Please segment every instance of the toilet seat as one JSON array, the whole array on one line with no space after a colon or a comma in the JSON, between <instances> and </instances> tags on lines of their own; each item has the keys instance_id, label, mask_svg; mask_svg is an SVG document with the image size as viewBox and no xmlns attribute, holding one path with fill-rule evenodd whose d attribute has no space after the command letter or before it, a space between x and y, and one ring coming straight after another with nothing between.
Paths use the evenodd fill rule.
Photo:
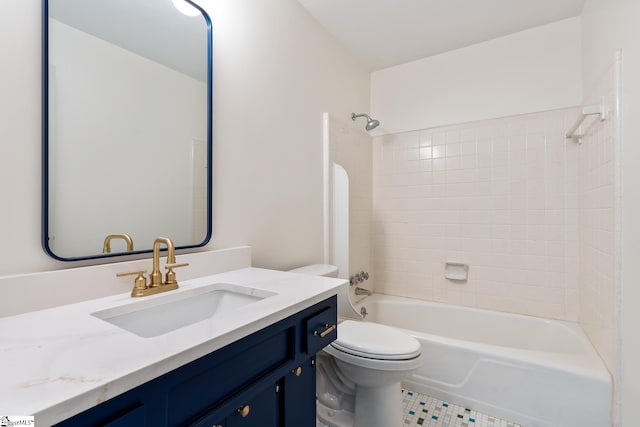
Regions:
<instances>
[{"instance_id":1,"label":"toilet seat","mask_svg":"<svg viewBox=\"0 0 640 427\"><path fill-rule=\"evenodd\" d=\"M385 325L369 322L346 320L338 325L338 333L337 339L330 345L339 350L357 356L373 359L382 360L405 360L412 359L420 355L421 351L421 345L415 338L394 328Z\"/></svg>"},{"instance_id":2,"label":"toilet seat","mask_svg":"<svg viewBox=\"0 0 640 427\"><path fill-rule=\"evenodd\" d=\"M339 360L359 366L381 371L401 371L415 369L421 365L421 347L419 342L414 338L393 328L384 325L368 322L346 320L338 325L338 339L323 349L327 353Z\"/></svg>"}]
</instances>

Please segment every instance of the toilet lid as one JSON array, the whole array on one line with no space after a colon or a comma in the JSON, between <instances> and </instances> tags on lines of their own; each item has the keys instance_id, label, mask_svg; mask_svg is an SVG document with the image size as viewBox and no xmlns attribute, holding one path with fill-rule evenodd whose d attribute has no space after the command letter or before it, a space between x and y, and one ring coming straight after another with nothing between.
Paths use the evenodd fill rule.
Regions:
<instances>
[{"instance_id":1,"label":"toilet lid","mask_svg":"<svg viewBox=\"0 0 640 427\"><path fill-rule=\"evenodd\" d=\"M414 358L420 355L421 349L419 341L409 335L391 327L376 323L359 321L346 320L338 325L338 338L330 345L338 350L355 355L374 359L389 360L404 360Z\"/></svg>"}]
</instances>

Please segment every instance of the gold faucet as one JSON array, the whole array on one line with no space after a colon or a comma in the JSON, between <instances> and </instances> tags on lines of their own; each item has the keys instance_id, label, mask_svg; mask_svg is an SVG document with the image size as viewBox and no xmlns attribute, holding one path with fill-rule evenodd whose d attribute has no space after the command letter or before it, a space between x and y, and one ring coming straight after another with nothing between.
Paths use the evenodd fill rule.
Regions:
<instances>
[{"instance_id":1,"label":"gold faucet","mask_svg":"<svg viewBox=\"0 0 640 427\"><path fill-rule=\"evenodd\" d=\"M155 239L153 246L153 268L150 277L150 284L147 286L147 280L144 275L147 270L124 273L118 273L117 277L129 275L136 275L135 283L131 295L133 297L140 297L155 294L179 288L175 273L172 269L180 267L188 266L188 263L176 264L174 243L168 238L164 237L159 237ZM167 270L164 283L162 280L162 274L160 271L160 247L161 243L167 246L167 262L164 268Z\"/></svg>"},{"instance_id":2,"label":"gold faucet","mask_svg":"<svg viewBox=\"0 0 640 427\"><path fill-rule=\"evenodd\" d=\"M175 285L174 289L178 287L175 278L175 273L170 269L175 267L176 260L175 259L175 248L171 239L164 237L159 237L155 239L153 246L153 268L150 277L150 283L149 287L153 288L158 286ZM162 274L159 267L160 263L160 244L165 244L167 248L167 263L166 268L173 273L173 280L166 280L164 284L162 281ZM168 268L171 264L171 268Z\"/></svg>"},{"instance_id":3,"label":"gold faucet","mask_svg":"<svg viewBox=\"0 0 640 427\"><path fill-rule=\"evenodd\" d=\"M111 234L107 235L104 241L103 246L103 253L111 253L111 249L110 244L111 244L111 240L116 239L121 239L125 240L127 247L127 252L132 252L134 248L132 239L129 234L122 233L124 234Z\"/></svg>"}]
</instances>

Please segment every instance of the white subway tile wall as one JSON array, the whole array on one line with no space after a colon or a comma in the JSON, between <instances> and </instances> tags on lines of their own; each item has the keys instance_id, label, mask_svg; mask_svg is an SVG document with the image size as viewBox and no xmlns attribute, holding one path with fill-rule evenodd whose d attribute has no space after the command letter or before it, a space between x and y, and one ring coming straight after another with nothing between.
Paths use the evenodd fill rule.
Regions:
<instances>
[{"instance_id":1,"label":"white subway tile wall","mask_svg":"<svg viewBox=\"0 0 640 427\"><path fill-rule=\"evenodd\" d=\"M579 269L580 291L580 322L610 371L617 377L617 333L618 310L616 303L619 297L617 284L616 253L618 219L620 186L619 179L619 121L617 108L618 100L618 62L611 66L591 92L587 103L598 104L604 96L605 103L609 108L609 113L606 121L602 122L587 119L585 127L586 135L582 140L579 169L580 211L580 254Z\"/></svg>"},{"instance_id":2,"label":"white subway tile wall","mask_svg":"<svg viewBox=\"0 0 640 427\"><path fill-rule=\"evenodd\" d=\"M454 304L574 321L578 319L578 264L579 244L578 145L566 140L564 135L577 116L577 109L573 108L376 137L373 144L373 232L375 287L377 292ZM469 264L469 280L463 283L444 279L444 267L447 260Z\"/></svg>"}]
</instances>

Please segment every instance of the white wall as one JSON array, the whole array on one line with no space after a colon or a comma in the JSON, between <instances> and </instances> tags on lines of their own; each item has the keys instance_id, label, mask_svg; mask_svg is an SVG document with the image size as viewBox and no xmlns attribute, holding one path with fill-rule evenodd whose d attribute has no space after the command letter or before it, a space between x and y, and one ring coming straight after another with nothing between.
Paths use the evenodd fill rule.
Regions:
<instances>
[{"instance_id":1,"label":"white wall","mask_svg":"<svg viewBox=\"0 0 640 427\"><path fill-rule=\"evenodd\" d=\"M614 0L608 1L588 0L583 10L583 77L585 94L591 91L607 70L617 49L622 49L622 83L620 169L622 211L620 229L621 243L619 297L618 304L621 315L619 337L619 362L621 367L616 388L619 406L615 415L617 425L626 427L637 425L637 404L640 398L640 336L637 331L640 320L640 264L638 258L640 251L640 190L638 186L640 179L640 127L638 120L640 113L640 43L640 26L640 2L632 0Z\"/></svg>"},{"instance_id":2,"label":"white wall","mask_svg":"<svg viewBox=\"0 0 640 427\"><path fill-rule=\"evenodd\" d=\"M246 244L253 246L254 265L275 268L286 268L322 260L322 111L329 111L337 116L348 117L352 110L367 111L369 103L369 76L367 71L293 0L275 0L267 2L256 0L209 0L202 2L212 16L214 32L214 237L208 248L221 248ZM3 184L0 229L0 275L71 267L78 264L61 263L47 257L40 247L41 219L41 113L41 2L37 0L5 0L0 3L0 51L3 65L0 70L0 179Z\"/></svg>"},{"instance_id":3,"label":"white wall","mask_svg":"<svg viewBox=\"0 0 640 427\"><path fill-rule=\"evenodd\" d=\"M254 265L275 268L289 268L322 260L322 112L327 111L340 117L349 117L352 109L369 109L369 76L365 69L340 45L294 0L261 1L257 0L225 1L202 1L214 19L214 247L225 247L241 244L251 245L254 249Z\"/></svg>"},{"instance_id":4,"label":"white wall","mask_svg":"<svg viewBox=\"0 0 640 427\"><path fill-rule=\"evenodd\" d=\"M640 323L640 264L638 260L640 253L640 194L640 123L638 119L640 115L640 25L640 2L632 0L622 0L620 23L622 30L623 67L622 140L621 156L622 160L622 273L621 306L622 316L622 373L621 396L622 412L621 417L623 426L631 426L637 423L637 406L640 398L640 335L637 330Z\"/></svg>"},{"instance_id":5,"label":"white wall","mask_svg":"<svg viewBox=\"0 0 640 427\"><path fill-rule=\"evenodd\" d=\"M0 69L0 151L0 182L4 183L2 187L2 208L0 212L0 273L30 271L56 265L40 248L41 188L40 182L41 136L41 104L40 100L41 80L40 2L36 0L25 2L17 1L0 1L0 53L3 65Z\"/></svg>"},{"instance_id":6,"label":"white wall","mask_svg":"<svg viewBox=\"0 0 640 427\"><path fill-rule=\"evenodd\" d=\"M580 18L577 17L523 31L518 33L372 73L371 82L371 115L382 122L379 133L393 133L486 119L568 107L579 104L581 93L580 68Z\"/></svg>"}]
</instances>

